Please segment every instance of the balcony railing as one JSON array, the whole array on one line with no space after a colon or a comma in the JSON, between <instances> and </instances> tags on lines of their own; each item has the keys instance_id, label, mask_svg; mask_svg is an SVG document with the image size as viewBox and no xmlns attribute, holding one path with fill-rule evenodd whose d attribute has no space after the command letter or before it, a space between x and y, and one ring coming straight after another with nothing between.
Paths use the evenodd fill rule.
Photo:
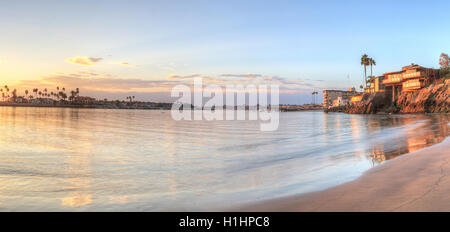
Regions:
<instances>
[{"instance_id":1,"label":"balcony railing","mask_svg":"<svg viewBox=\"0 0 450 232\"><path fill-rule=\"evenodd\" d=\"M383 85L384 84L399 83L403 81L403 78L401 77L389 77L382 81Z\"/></svg>"},{"instance_id":2,"label":"balcony railing","mask_svg":"<svg viewBox=\"0 0 450 232\"><path fill-rule=\"evenodd\" d=\"M423 82L418 81L414 80L409 80L411 81L407 81L402 84L402 88L405 90L409 90L420 89L422 86L423 88Z\"/></svg>"},{"instance_id":3,"label":"balcony railing","mask_svg":"<svg viewBox=\"0 0 450 232\"><path fill-rule=\"evenodd\" d=\"M412 78L421 77L421 74L423 73L419 72L414 72L412 73L403 73L403 78L406 79Z\"/></svg>"}]
</instances>

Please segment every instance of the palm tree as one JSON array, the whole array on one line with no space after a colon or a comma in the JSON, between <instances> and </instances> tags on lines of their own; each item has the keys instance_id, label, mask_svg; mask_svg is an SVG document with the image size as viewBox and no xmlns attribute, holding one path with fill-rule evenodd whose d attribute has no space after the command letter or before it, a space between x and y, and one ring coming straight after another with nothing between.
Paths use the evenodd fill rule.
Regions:
<instances>
[{"instance_id":1,"label":"palm tree","mask_svg":"<svg viewBox=\"0 0 450 232\"><path fill-rule=\"evenodd\" d=\"M25 94L27 98L28 96L29 91L27 90L25 90Z\"/></svg>"},{"instance_id":2,"label":"palm tree","mask_svg":"<svg viewBox=\"0 0 450 232\"><path fill-rule=\"evenodd\" d=\"M60 98L62 98L65 102L66 97L67 99L67 94L62 91L59 91L57 95L58 100Z\"/></svg>"},{"instance_id":3,"label":"palm tree","mask_svg":"<svg viewBox=\"0 0 450 232\"><path fill-rule=\"evenodd\" d=\"M361 65L365 66L364 67L364 83L367 83L367 77L366 68L369 64L369 58L367 54L363 54L361 58Z\"/></svg>"},{"instance_id":4,"label":"palm tree","mask_svg":"<svg viewBox=\"0 0 450 232\"><path fill-rule=\"evenodd\" d=\"M13 98L12 96L14 103L17 97L17 91L15 88L12 92Z\"/></svg>"},{"instance_id":5,"label":"palm tree","mask_svg":"<svg viewBox=\"0 0 450 232\"><path fill-rule=\"evenodd\" d=\"M319 94L317 93L319 92L313 91L312 94L312 99L313 97L312 102L313 100L312 104L315 104L315 99L316 101L315 95Z\"/></svg>"},{"instance_id":6,"label":"palm tree","mask_svg":"<svg viewBox=\"0 0 450 232\"><path fill-rule=\"evenodd\" d=\"M369 64L371 68L371 76L373 76L373 72L372 74L373 70L373 66L376 66L376 62L373 58L369 58Z\"/></svg>"},{"instance_id":7,"label":"palm tree","mask_svg":"<svg viewBox=\"0 0 450 232\"><path fill-rule=\"evenodd\" d=\"M68 97L66 93L64 92L66 91L65 87L62 87L62 91L63 95L61 97L64 99L62 100L66 100L67 96Z\"/></svg>"},{"instance_id":8,"label":"palm tree","mask_svg":"<svg viewBox=\"0 0 450 232\"><path fill-rule=\"evenodd\" d=\"M370 83L376 78L373 76L368 76L367 81L367 83L366 84L370 86Z\"/></svg>"},{"instance_id":9,"label":"palm tree","mask_svg":"<svg viewBox=\"0 0 450 232\"><path fill-rule=\"evenodd\" d=\"M9 88L6 84L5 86L6 92L6 97L8 100L10 96L9 95Z\"/></svg>"},{"instance_id":10,"label":"palm tree","mask_svg":"<svg viewBox=\"0 0 450 232\"><path fill-rule=\"evenodd\" d=\"M76 95L76 91L71 90L73 91L71 91L71 97L70 95L69 99L72 103L73 101L74 100Z\"/></svg>"},{"instance_id":11,"label":"palm tree","mask_svg":"<svg viewBox=\"0 0 450 232\"><path fill-rule=\"evenodd\" d=\"M135 97L136 96L129 96L125 98L131 102L132 102Z\"/></svg>"}]
</instances>

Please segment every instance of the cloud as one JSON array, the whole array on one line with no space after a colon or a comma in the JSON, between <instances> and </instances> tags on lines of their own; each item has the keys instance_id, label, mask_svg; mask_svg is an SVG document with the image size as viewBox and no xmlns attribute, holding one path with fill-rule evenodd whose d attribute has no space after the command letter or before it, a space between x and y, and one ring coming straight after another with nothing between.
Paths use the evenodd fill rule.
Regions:
<instances>
[{"instance_id":1,"label":"cloud","mask_svg":"<svg viewBox=\"0 0 450 232\"><path fill-rule=\"evenodd\" d=\"M232 77L245 78L253 79L264 76L260 74L255 74L249 73L247 74L222 74L219 76L224 77Z\"/></svg>"},{"instance_id":2,"label":"cloud","mask_svg":"<svg viewBox=\"0 0 450 232\"><path fill-rule=\"evenodd\" d=\"M94 62L95 63L96 63L102 60L102 58L89 57L83 56L77 56L75 57L66 59L65 61L72 64L83 65L92 66Z\"/></svg>"},{"instance_id":3,"label":"cloud","mask_svg":"<svg viewBox=\"0 0 450 232\"><path fill-rule=\"evenodd\" d=\"M112 75L93 72L75 71L70 73L55 73L42 77L38 80L24 80L19 82L19 86L22 88L30 89L38 87L52 89L58 86L63 86L67 89L72 89L79 88L84 91L114 92L118 93L131 92L144 92L169 91L179 82L167 80L148 80L133 78L119 78Z\"/></svg>"},{"instance_id":4,"label":"cloud","mask_svg":"<svg viewBox=\"0 0 450 232\"><path fill-rule=\"evenodd\" d=\"M288 96L298 96L302 95L309 96L313 90L319 91L323 88L305 80L298 80L286 79L281 77L258 74L258 77L252 78L248 78L244 77L239 79L227 78L221 75L217 76L205 76L200 74L182 75L177 75L173 74L164 79L153 80L134 78L124 78L106 73L101 73L93 71L74 71L67 73L55 73L44 76L37 80L24 80L19 82L17 87L22 90L37 88L41 89L46 88L50 91L55 91L56 86L65 87L67 92L79 88L83 96L91 96L101 99L105 98L112 99L123 99L131 94L140 99L155 100L166 102L171 101L170 93L174 86L181 84L185 85L193 89L193 78L202 77L203 86L214 84L224 88L229 85L233 86L240 85L246 86L251 84L256 86L261 85L268 85L275 84L279 86L280 91L280 95ZM244 74L239 76L244 76L249 74Z\"/></svg>"},{"instance_id":5,"label":"cloud","mask_svg":"<svg viewBox=\"0 0 450 232\"><path fill-rule=\"evenodd\" d=\"M95 63L96 62L98 62L102 60L104 58L100 58L90 57L89 60Z\"/></svg>"},{"instance_id":6,"label":"cloud","mask_svg":"<svg viewBox=\"0 0 450 232\"><path fill-rule=\"evenodd\" d=\"M187 80L192 79L197 77L201 77L201 75L199 74L195 74L184 76L177 75L173 74L169 75L167 79L170 80Z\"/></svg>"},{"instance_id":7,"label":"cloud","mask_svg":"<svg viewBox=\"0 0 450 232\"><path fill-rule=\"evenodd\" d=\"M127 62L109 62L109 64L121 65L124 66L131 67L135 68L133 67L138 67L137 65L133 65Z\"/></svg>"},{"instance_id":8,"label":"cloud","mask_svg":"<svg viewBox=\"0 0 450 232\"><path fill-rule=\"evenodd\" d=\"M176 81L179 83L192 83L193 79L196 78L201 77L204 85L215 84L220 86L233 85L250 85L248 84L259 85L263 84L270 85L278 85L282 91L289 91L293 92L300 91L306 92L313 91L310 89L323 89L322 87L318 86L311 81L309 81L298 79L288 79L276 76L272 76L260 74L255 74L250 73L246 74L222 74L216 77L212 76L203 76L200 74L195 74L182 76L173 74L169 75L167 79L172 81Z\"/></svg>"}]
</instances>

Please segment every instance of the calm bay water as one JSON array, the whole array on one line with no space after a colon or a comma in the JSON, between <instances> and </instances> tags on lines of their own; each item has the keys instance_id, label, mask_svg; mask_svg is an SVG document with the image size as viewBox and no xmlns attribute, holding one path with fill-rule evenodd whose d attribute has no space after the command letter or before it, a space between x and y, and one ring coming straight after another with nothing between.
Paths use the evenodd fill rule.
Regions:
<instances>
[{"instance_id":1,"label":"calm bay water","mask_svg":"<svg viewBox=\"0 0 450 232\"><path fill-rule=\"evenodd\" d=\"M325 189L354 179L370 168L386 160L442 141L448 134L449 115L350 115L338 113L308 112L296 112L280 113L280 125L278 130L273 132L260 132L258 121L173 121L168 111L81 109L0 107L0 211L160 211L183 210L216 210L264 199Z\"/></svg>"}]
</instances>

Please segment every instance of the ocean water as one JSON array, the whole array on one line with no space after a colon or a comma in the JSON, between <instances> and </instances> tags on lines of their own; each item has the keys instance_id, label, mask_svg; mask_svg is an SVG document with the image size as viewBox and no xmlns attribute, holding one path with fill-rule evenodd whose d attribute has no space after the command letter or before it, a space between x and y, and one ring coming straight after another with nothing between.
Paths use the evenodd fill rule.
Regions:
<instances>
[{"instance_id":1,"label":"ocean water","mask_svg":"<svg viewBox=\"0 0 450 232\"><path fill-rule=\"evenodd\" d=\"M173 121L168 111L89 109L30 108L0 107L0 211L137 211L220 210L260 200L325 189L357 178L365 171L388 160L442 141L448 134L449 115L352 115L314 111L280 113L280 126L276 132L260 132L258 121Z\"/></svg>"}]
</instances>

